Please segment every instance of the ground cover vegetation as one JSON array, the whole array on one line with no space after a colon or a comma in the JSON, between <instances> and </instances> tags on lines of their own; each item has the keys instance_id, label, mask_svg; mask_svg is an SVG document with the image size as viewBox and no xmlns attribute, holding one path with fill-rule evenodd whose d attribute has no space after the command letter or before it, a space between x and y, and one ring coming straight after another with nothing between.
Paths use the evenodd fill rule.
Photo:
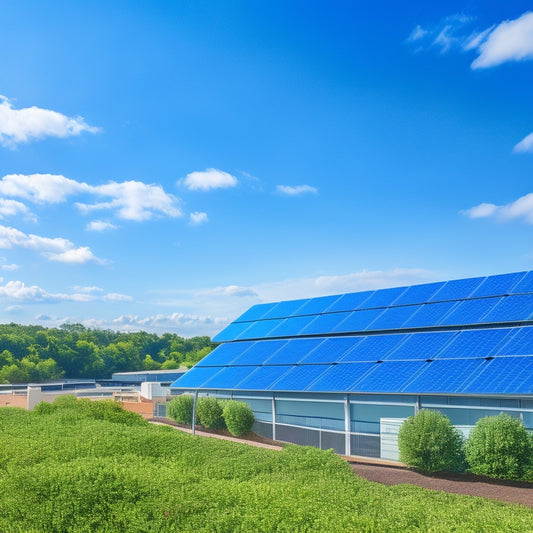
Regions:
<instances>
[{"instance_id":1,"label":"ground cover vegetation","mask_svg":"<svg viewBox=\"0 0 533 533\"><path fill-rule=\"evenodd\" d=\"M408 485L386 487L355 476L347 463L333 453L308 447L288 446L281 452L255 448L242 444L189 435L165 426L152 426L132 413L122 414L108 402L75 402L71 398L31 412L15 408L0 408L0 532L173 532L276 532L417 531L505 532L533 530L533 511L529 508L476 498L426 490Z\"/></svg>"},{"instance_id":2,"label":"ground cover vegetation","mask_svg":"<svg viewBox=\"0 0 533 533\"><path fill-rule=\"evenodd\" d=\"M26 326L15 324L0 324L0 383L13 383L36 382L64 378L109 378L113 372L148 370L171 369L183 366L191 367L209 353L216 345L207 337L195 337L186 339L174 334L166 333L161 336L144 332L123 333L107 330L89 329L80 324L66 324L58 328L46 328L39 326Z\"/></svg>"},{"instance_id":3,"label":"ground cover vegetation","mask_svg":"<svg viewBox=\"0 0 533 533\"><path fill-rule=\"evenodd\" d=\"M460 431L453 427L449 419L439 412L424 409L406 420L401 427L398 436L398 445L400 453L400 461L409 466L426 472L449 471L463 472L467 471L480 475L503 479L533 481L533 435L529 435L521 420L504 413L479 419L468 438L464 439Z\"/></svg>"}]
</instances>

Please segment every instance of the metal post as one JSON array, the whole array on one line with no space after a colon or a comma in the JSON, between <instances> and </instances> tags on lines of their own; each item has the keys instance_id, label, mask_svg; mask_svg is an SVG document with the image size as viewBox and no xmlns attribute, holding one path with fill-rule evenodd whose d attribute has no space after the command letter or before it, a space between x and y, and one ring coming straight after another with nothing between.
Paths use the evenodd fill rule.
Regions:
<instances>
[{"instance_id":1,"label":"metal post","mask_svg":"<svg viewBox=\"0 0 533 533\"><path fill-rule=\"evenodd\" d=\"M192 423L191 421L192 427L192 434L194 437L195 433L195 419L196 407L196 403L198 395L198 390L195 390L193 397L192 419Z\"/></svg>"},{"instance_id":2,"label":"metal post","mask_svg":"<svg viewBox=\"0 0 533 533\"><path fill-rule=\"evenodd\" d=\"M275 397L273 393L272 398L272 439L276 441L276 410Z\"/></svg>"},{"instance_id":3,"label":"metal post","mask_svg":"<svg viewBox=\"0 0 533 533\"><path fill-rule=\"evenodd\" d=\"M348 393L345 396L344 410L345 414L345 455L350 457L351 453L351 437L350 433L351 429L350 403Z\"/></svg>"}]
</instances>

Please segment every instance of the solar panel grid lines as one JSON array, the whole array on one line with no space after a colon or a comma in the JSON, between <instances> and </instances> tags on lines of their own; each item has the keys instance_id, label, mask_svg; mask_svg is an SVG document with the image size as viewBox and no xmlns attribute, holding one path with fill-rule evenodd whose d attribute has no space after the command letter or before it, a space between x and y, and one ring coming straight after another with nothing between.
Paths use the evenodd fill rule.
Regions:
<instances>
[{"instance_id":1,"label":"solar panel grid lines","mask_svg":"<svg viewBox=\"0 0 533 533\"><path fill-rule=\"evenodd\" d=\"M378 316L366 329L371 330L383 330L400 329L411 316L418 311L421 306L420 304L412 304L414 305L409 305L386 308L383 313Z\"/></svg>"},{"instance_id":2,"label":"solar panel grid lines","mask_svg":"<svg viewBox=\"0 0 533 533\"><path fill-rule=\"evenodd\" d=\"M236 388L242 390L263 390L267 389L291 370L294 367L290 365L265 366L259 366L250 374L237 384Z\"/></svg>"},{"instance_id":3,"label":"solar panel grid lines","mask_svg":"<svg viewBox=\"0 0 533 533\"><path fill-rule=\"evenodd\" d=\"M490 322L511 322L528 320L532 318L533 314L533 294L519 294L515 295L510 295L502 298L500 302L485 316L485 321Z\"/></svg>"},{"instance_id":4,"label":"solar panel grid lines","mask_svg":"<svg viewBox=\"0 0 533 533\"><path fill-rule=\"evenodd\" d=\"M257 339L266 337L271 330L280 325L283 319L270 319L266 320L261 320L250 323L252 324L236 337L237 340L253 339Z\"/></svg>"},{"instance_id":5,"label":"solar panel grid lines","mask_svg":"<svg viewBox=\"0 0 533 533\"><path fill-rule=\"evenodd\" d=\"M405 293L408 287L392 287L394 288L381 289L377 290L366 300L358 307L359 310L364 309L384 308L393 306L395 301L403 294Z\"/></svg>"},{"instance_id":6,"label":"solar panel grid lines","mask_svg":"<svg viewBox=\"0 0 533 533\"><path fill-rule=\"evenodd\" d=\"M409 334L388 334L386 335L374 335L364 337L362 341L355 346L348 352L341 357L340 362L348 362L371 361L375 362L386 359L388 354L405 341Z\"/></svg>"},{"instance_id":7,"label":"solar panel grid lines","mask_svg":"<svg viewBox=\"0 0 533 533\"><path fill-rule=\"evenodd\" d=\"M251 374L256 367L251 366L227 366L215 374L202 384L201 388L220 389L232 389L247 376Z\"/></svg>"},{"instance_id":8,"label":"solar panel grid lines","mask_svg":"<svg viewBox=\"0 0 533 533\"><path fill-rule=\"evenodd\" d=\"M354 311L347 316L344 320L334 327L332 331L337 333L344 332L364 332L376 318L384 312L384 309L363 309L365 310Z\"/></svg>"},{"instance_id":9,"label":"solar panel grid lines","mask_svg":"<svg viewBox=\"0 0 533 533\"><path fill-rule=\"evenodd\" d=\"M245 341L243 342L236 342L221 344L210 353L195 366L216 366L227 365L237 358L252 346L255 344L254 341Z\"/></svg>"},{"instance_id":10,"label":"solar panel grid lines","mask_svg":"<svg viewBox=\"0 0 533 533\"><path fill-rule=\"evenodd\" d=\"M313 321L315 317L311 315L309 316L300 316L290 317L282 320L282 322L266 334L267 337L274 337L295 336L299 335L302 330Z\"/></svg>"},{"instance_id":11,"label":"solar panel grid lines","mask_svg":"<svg viewBox=\"0 0 533 533\"><path fill-rule=\"evenodd\" d=\"M308 315L317 315L322 313L326 311L326 309L332 305L342 297L341 295L335 295L331 296L327 296L312 298L310 299L296 311L299 316ZM296 316L296 314L294 313L289 316Z\"/></svg>"},{"instance_id":12,"label":"solar panel grid lines","mask_svg":"<svg viewBox=\"0 0 533 533\"><path fill-rule=\"evenodd\" d=\"M320 375L315 381L308 386L306 390L310 392L329 392L350 391L353 384L361 378L375 363L348 363L335 365L331 366L329 370Z\"/></svg>"},{"instance_id":13,"label":"solar panel grid lines","mask_svg":"<svg viewBox=\"0 0 533 533\"><path fill-rule=\"evenodd\" d=\"M252 343L251 346L227 364L236 365L249 365L251 364L258 365L263 363L265 359L270 357L274 354L288 342L287 340L270 340L257 341Z\"/></svg>"},{"instance_id":14,"label":"solar panel grid lines","mask_svg":"<svg viewBox=\"0 0 533 533\"><path fill-rule=\"evenodd\" d=\"M466 299L477 289L486 278L487 277L479 277L475 278L471 278L447 281L442 288L435 293L428 301L429 302L445 301Z\"/></svg>"},{"instance_id":15,"label":"solar panel grid lines","mask_svg":"<svg viewBox=\"0 0 533 533\"><path fill-rule=\"evenodd\" d=\"M236 322L232 322L225 328L214 337L213 340L215 342L224 342L231 341L235 340L251 326L255 322L242 322L238 323Z\"/></svg>"},{"instance_id":16,"label":"solar panel grid lines","mask_svg":"<svg viewBox=\"0 0 533 533\"><path fill-rule=\"evenodd\" d=\"M318 334L326 334L330 332L346 318L352 313L348 312L339 312L337 313L330 313L317 315L314 320L310 322L307 326L302 329L300 333L303 335Z\"/></svg>"},{"instance_id":17,"label":"solar panel grid lines","mask_svg":"<svg viewBox=\"0 0 533 533\"><path fill-rule=\"evenodd\" d=\"M353 311L362 307L365 302L375 291L365 291L363 292L349 293L341 295L336 301L323 311L324 313L328 313L344 311Z\"/></svg>"},{"instance_id":18,"label":"solar panel grid lines","mask_svg":"<svg viewBox=\"0 0 533 533\"><path fill-rule=\"evenodd\" d=\"M267 390L284 391L289 391L304 390L320 375L330 368L329 365L295 365L294 367L271 385Z\"/></svg>"},{"instance_id":19,"label":"solar panel grid lines","mask_svg":"<svg viewBox=\"0 0 533 533\"><path fill-rule=\"evenodd\" d=\"M278 302L274 302L270 303L266 303L256 304L246 311L233 322L244 322L255 321L261 319L264 315L278 304Z\"/></svg>"},{"instance_id":20,"label":"solar panel grid lines","mask_svg":"<svg viewBox=\"0 0 533 533\"><path fill-rule=\"evenodd\" d=\"M524 277L527 272L522 272L496 275L487 277L483 283L469 296L472 298L503 295L507 295L511 293L512 290Z\"/></svg>"},{"instance_id":21,"label":"solar panel grid lines","mask_svg":"<svg viewBox=\"0 0 533 533\"><path fill-rule=\"evenodd\" d=\"M457 335L457 331L443 331L439 332L426 332L414 333L407 336L406 339L385 356L385 360L402 360L419 359L424 360L436 358L441 350Z\"/></svg>"},{"instance_id":22,"label":"solar panel grid lines","mask_svg":"<svg viewBox=\"0 0 533 533\"><path fill-rule=\"evenodd\" d=\"M517 328L513 335L505 339L506 341L499 351L506 355L533 355L533 326L527 326L525 327Z\"/></svg>"},{"instance_id":23,"label":"solar panel grid lines","mask_svg":"<svg viewBox=\"0 0 533 533\"><path fill-rule=\"evenodd\" d=\"M488 329L476 329L459 331L455 337L437 354L436 358L441 359L471 357L485 357L501 353L500 347L504 346L515 333L511 328L492 328Z\"/></svg>"},{"instance_id":24,"label":"solar panel grid lines","mask_svg":"<svg viewBox=\"0 0 533 533\"><path fill-rule=\"evenodd\" d=\"M268 310L260 319L277 318L286 318L292 315L299 315L298 310L305 304L309 302L309 299L302 299L298 300L283 301L278 303Z\"/></svg>"},{"instance_id":25,"label":"solar panel grid lines","mask_svg":"<svg viewBox=\"0 0 533 533\"><path fill-rule=\"evenodd\" d=\"M354 392L383 393L401 391L408 380L421 371L426 361L412 360L407 361L384 361L380 363L376 363L371 367L367 373L354 383L352 387Z\"/></svg>"},{"instance_id":26,"label":"solar panel grid lines","mask_svg":"<svg viewBox=\"0 0 533 533\"><path fill-rule=\"evenodd\" d=\"M526 272L526 274L518 284L513 288L512 293L515 294L529 293L533 293L533 271Z\"/></svg>"},{"instance_id":27,"label":"solar panel grid lines","mask_svg":"<svg viewBox=\"0 0 533 533\"><path fill-rule=\"evenodd\" d=\"M406 291L395 300L394 305L396 306L400 305L419 304L427 302L438 290L444 286L445 282L436 282L427 284L409 286Z\"/></svg>"},{"instance_id":28,"label":"solar panel grid lines","mask_svg":"<svg viewBox=\"0 0 533 533\"><path fill-rule=\"evenodd\" d=\"M433 325L453 311L458 304L456 301L446 301L444 302L426 303L421 306L418 311L411 316L403 325L404 328L418 328L429 327Z\"/></svg>"},{"instance_id":29,"label":"solar panel grid lines","mask_svg":"<svg viewBox=\"0 0 533 533\"><path fill-rule=\"evenodd\" d=\"M469 299L461 301L458 306L449 312L437 325L447 325L451 326L482 323L485 316L487 316L494 307L501 301L502 297L488 297L490 298Z\"/></svg>"},{"instance_id":30,"label":"solar panel grid lines","mask_svg":"<svg viewBox=\"0 0 533 533\"><path fill-rule=\"evenodd\" d=\"M348 353L351 349L362 341L363 337L328 337L318 346L309 352L301 361L302 364L319 363L330 363L339 362L344 354Z\"/></svg>"},{"instance_id":31,"label":"solar panel grid lines","mask_svg":"<svg viewBox=\"0 0 533 533\"><path fill-rule=\"evenodd\" d=\"M283 364L297 364L319 346L321 345L325 338L317 337L315 338L293 339L289 339L286 344L269 357L266 362L270 365Z\"/></svg>"}]
</instances>

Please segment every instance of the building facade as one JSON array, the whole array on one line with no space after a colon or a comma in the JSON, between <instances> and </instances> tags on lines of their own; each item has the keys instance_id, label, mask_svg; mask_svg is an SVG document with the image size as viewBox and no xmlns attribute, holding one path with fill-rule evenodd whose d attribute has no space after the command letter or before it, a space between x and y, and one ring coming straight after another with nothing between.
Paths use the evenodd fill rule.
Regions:
<instances>
[{"instance_id":1,"label":"building facade","mask_svg":"<svg viewBox=\"0 0 533 533\"><path fill-rule=\"evenodd\" d=\"M246 401L256 417L255 432L270 438L327 449L332 448L339 454L398 459L397 434L402 421L424 407L444 413L466 436L479 418L503 412L522 419L526 428L533 431L533 271L298 300L255 305L213 338L220 346L170 386L174 393L188 392Z\"/></svg>"}]
</instances>

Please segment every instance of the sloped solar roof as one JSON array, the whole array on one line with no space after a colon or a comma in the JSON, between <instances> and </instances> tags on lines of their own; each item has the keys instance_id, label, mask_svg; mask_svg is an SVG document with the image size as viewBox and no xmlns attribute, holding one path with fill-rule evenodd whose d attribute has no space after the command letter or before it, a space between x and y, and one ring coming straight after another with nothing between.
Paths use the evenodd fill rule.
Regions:
<instances>
[{"instance_id":1,"label":"sloped solar roof","mask_svg":"<svg viewBox=\"0 0 533 533\"><path fill-rule=\"evenodd\" d=\"M252 307L212 339L221 344L171 387L181 389L272 391L437 394L533 394L533 271L450 281L258 305Z\"/></svg>"}]
</instances>

